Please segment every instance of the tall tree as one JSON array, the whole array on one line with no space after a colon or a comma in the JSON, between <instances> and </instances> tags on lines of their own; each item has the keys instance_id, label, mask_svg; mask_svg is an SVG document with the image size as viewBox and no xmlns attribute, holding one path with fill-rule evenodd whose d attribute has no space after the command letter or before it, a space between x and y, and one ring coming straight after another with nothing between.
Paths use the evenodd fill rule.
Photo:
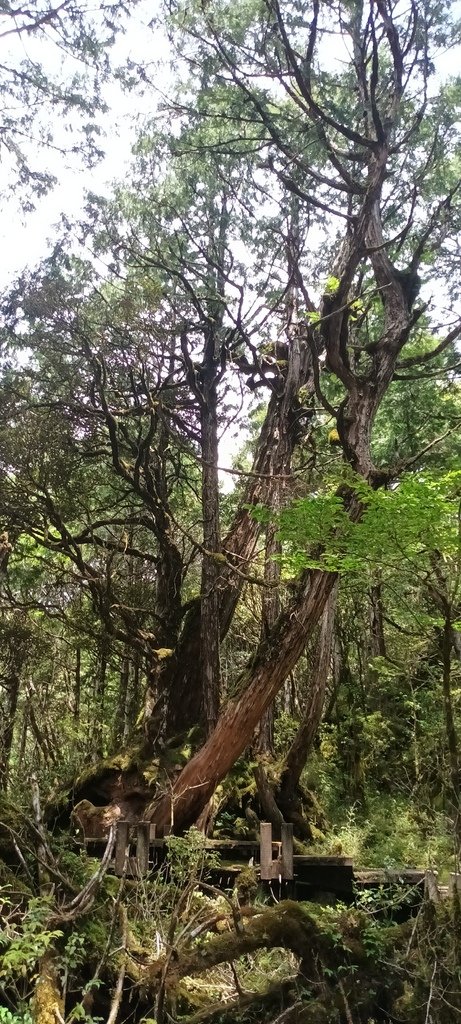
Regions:
<instances>
[{"instance_id":1,"label":"tall tree","mask_svg":"<svg viewBox=\"0 0 461 1024\"><path fill-rule=\"evenodd\" d=\"M205 720L208 738L170 788L150 806L155 822L180 828L196 819L215 787L250 742L257 724L297 663L336 586L338 566L327 559L326 540L360 519L365 504L361 487L375 489L401 480L406 469L420 463L436 432L415 451L380 449L374 431L381 405L400 376L442 358L447 367L461 324L451 312L444 318L419 298L420 270L428 266L436 281L449 280L449 254L459 231L457 92L447 87L431 98L432 48L450 40L450 25L435 4L398 11L386 3L327 5L278 4L271 0L242 10L237 23L231 10L175 6L171 32L182 58L200 64L203 78L191 104L183 87L172 106L179 118L174 139L154 128L139 141L135 189L121 189L114 204L94 207L93 243L99 254L112 255L112 278L99 282L92 265L56 259L32 280L22 282L9 304L8 337L19 323L36 355L4 429L9 451L3 506L16 507L21 530L72 568L73 577L88 593L109 637L138 651L150 669L143 723L146 757L151 757L157 741ZM257 547L261 524L281 497L310 487L305 468L317 461L316 434L320 441L329 421L342 462L328 481L316 470L316 491L337 490L310 540L307 565L220 712L219 638L226 636L245 583L265 584ZM219 521L217 438L255 393L269 399L242 502L233 518ZM126 601L127 558L138 559L147 582L137 606ZM341 52L353 54L344 70L332 67L324 52L333 27ZM53 427L52 458L43 459L35 433ZM88 479L97 468L99 487L89 494ZM76 481L85 481L84 498L75 503ZM445 130L443 144L438 127L442 102Z\"/></svg>"}]
</instances>

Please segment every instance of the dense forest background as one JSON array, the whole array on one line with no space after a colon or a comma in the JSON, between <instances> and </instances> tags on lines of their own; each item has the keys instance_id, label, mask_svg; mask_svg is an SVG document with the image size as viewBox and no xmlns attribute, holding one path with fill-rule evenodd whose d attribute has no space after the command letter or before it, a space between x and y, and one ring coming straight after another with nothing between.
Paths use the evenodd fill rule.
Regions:
<instances>
[{"instance_id":1,"label":"dense forest background","mask_svg":"<svg viewBox=\"0 0 461 1024\"><path fill-rule=\"evenodd\" d=\"M260 903L253 871L230 896L207 884L205 837L256 839L260 821L293 823L296 852L351 856L360 867L437 869L440 882L458 871L461 845L461 554L460 369L461 79L445 74L444 57L461 45L458 4L427 0L171 2L158 9L148 31L169 46L167 61L116 66L117 41L144 5L38 2L30 8L1 4L1 36L55 47L77 66L70 78L28 56L0 68L5 115L0 140L10 171L9 191L28 209L53 187L53 176L39 169L41 153L66 149L95 164L110 79L154 97L125 177L107 198L90 192L78 224L64 217L48 257L1 294L0 433L0 1023L138 1021L391 1022L449 1022L461 1020L460 898L424 905L416 918L396 923L383 892L356 907ZM168 837L170 869L137 883L108 873L118 819L151 822ZM101 863L76 843L76 834L109 840Z\"/></svg>"}]
</instances>

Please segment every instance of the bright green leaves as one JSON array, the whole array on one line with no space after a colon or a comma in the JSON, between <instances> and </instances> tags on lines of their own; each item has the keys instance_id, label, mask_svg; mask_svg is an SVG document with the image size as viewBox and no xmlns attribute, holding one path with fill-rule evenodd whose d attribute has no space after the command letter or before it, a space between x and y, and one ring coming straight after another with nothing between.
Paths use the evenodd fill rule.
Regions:
<instances>
[{"instance_id":1,"label":"bright green leaves","mask_svg":"<svg viewBox=\"0 0 461 1024\"><path fill-rule=\"evenodd\" d=\"M350 488L354 503L361 509L358 521L352 520L342 499L337 493L312 495L298 500L281 511L278 517L279 536L284 546L282 560L287 573L296 573L305 568L321 568L346 574L368 573L379 566L397 571L425 572L433 551L440 552L445 560L457 559L459 554L459 509L461 490L461 472L446 473L439 481L428 477L412 477L390 490L374 490L362 481L355 480ZM253 515L263 524L271 519L269 510L260 507L253 509Z\"/></svg>"},{"instance_id":2,"label":"bright green leaves","mask_svg":"<svg viewBox=\"0 0 461 1024\"><path fill-rule=\"evenodd\" d=\"M339 279L332 275L328 277L325 285L324 292L325 295L331 296L335 295L338 291L341 283Z\"/></svg>"},{"instance_id":3,"label":"bright green leaves","mask_svg":"<svg viewBox=\"0 0 461 1024\"><path fill-rule=\"evenodd\" d=\"M63 934L61 930L50 930L47 926L47 920L50 910L50 901L43 898L30 900L27 912L20 926L9 931L5 929L0 935L0 978L6 982L23 977L28 977L29 981L33 978L37 963Z\"/></svg>"}]
</instances>

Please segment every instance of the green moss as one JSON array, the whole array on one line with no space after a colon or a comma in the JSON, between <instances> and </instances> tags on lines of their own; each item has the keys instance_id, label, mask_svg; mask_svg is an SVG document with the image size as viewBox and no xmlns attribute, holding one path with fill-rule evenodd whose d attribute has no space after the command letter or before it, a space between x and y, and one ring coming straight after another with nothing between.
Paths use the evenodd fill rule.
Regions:
<instances>
[{"instance_id":1,"label":"green moss","mask_svg":"<svg viewBox=\"0 0 461 1024\"><path fill-rule=\"evenodd\" d=\"M4 795L0 795L0 851L8 851L14 849L12 842L12 832L17 835L21 830L23 822L22 816L18 808L7 799Z\"/></svg>"},{"instance_id":2,"label":"green moss","mask_svg":"<svg viewBox=\"0 0 461 1024\"><path fill-rule=\"evenodd\" d=\"M82 933L85 937L86 943L86 949L88 956L96 954L101 955L101 952L104 948L107 941L107 937L109 921L109 913L106 921L103 916L92 916L85 920L81 926Z\"/></svg>"},{"instance_id":3,"label":"green moss","mask_svg":"<svg viewBox=\"0 0 461 1024\"><path fill-rule=\"evenodd\" d=\"M147 766L148 760L141 744L118 753L101 761L98 765L89 767L83 770L77 778L74 788L77 791L90 782L97 782L111 772L126 772L140 770Z\"/></svg>"}]
</instances>

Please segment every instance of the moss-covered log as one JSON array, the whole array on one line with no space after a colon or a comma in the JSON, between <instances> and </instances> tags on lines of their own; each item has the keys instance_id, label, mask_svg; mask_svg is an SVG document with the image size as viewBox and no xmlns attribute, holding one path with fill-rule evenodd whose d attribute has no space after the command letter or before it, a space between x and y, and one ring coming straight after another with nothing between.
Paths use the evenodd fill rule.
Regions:
<instances>
[{"instance_id":1,"label":"moss-covered log","mask_svg":"<svg viewBox=\"0 0 461 1024\"><path fill-rule=\"evenodd\" d=\"M168 953L168 968L165 972L166 959L162 958L143 966L133 962L132 978L153 995L164 982L170 999L175 1004L184 978L210 972L221 964L237 962L241 957L263 949L285 948L294 954L299 964L298 980L307 991L305 1014L299 1019L308 1022L312 1020L338 1021L343 1017L349 1004L355 1008L367 1006L371 1016L378 992L382 998L381 972L374 953L367 947L366 936L370 918L354 910L345 910L339 913L316 906L286 901L274 907L246 908L242 913L242 930L238 934L233 930L213 936L201 946L184 946ZM406 926L379 930L381 945L389 950L408 940ZM393 999L401 992L397 973L392 985ZM195 1021L208 1018L205 1008L190 1018ZM264 1001L269 993L255 993L250 1002ZM322 1014L312 1016L313 1005L322 1007ZM239 1005L233 1000L229 1007L229 1013ZM294 984L292 1000L296 1000L296 984ZM215 1011L209 1007L211 1020Z\"/></svg>"},{"instance_id":2,"label":"moss-covered log","mask_svg":"<svg viewBox=\"0 0 461 1024\"><path fill-rule=\"evenodd\" d=\"M63 1020L64 1010L64 1003L58 978L59 977L58 966L50 952L42 959L38 972L32 1009L34 1024L54 1024L58 1021Z\"/></svg>"}]
</instances>

